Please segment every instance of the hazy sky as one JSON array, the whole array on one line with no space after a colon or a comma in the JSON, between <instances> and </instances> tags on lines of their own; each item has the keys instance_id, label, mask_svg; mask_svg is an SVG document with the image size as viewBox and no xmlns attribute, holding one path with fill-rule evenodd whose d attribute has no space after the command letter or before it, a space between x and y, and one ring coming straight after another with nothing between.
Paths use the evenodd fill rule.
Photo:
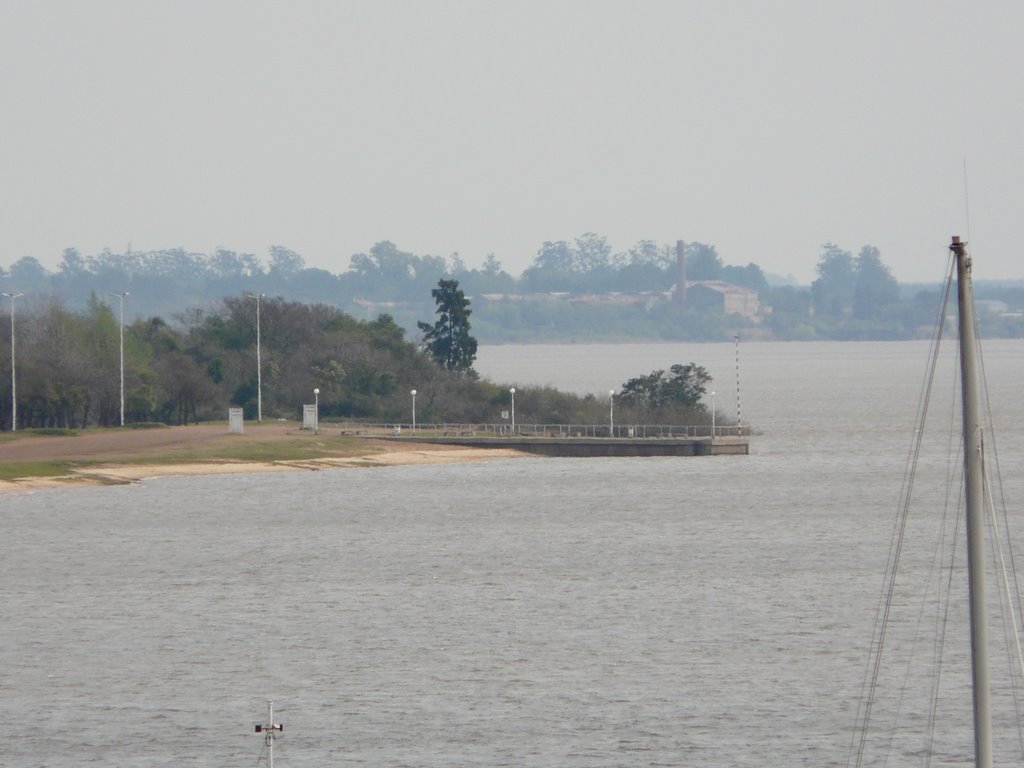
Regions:
<instances>
[{"instance_id":1,"label":"hazy sky","mask_svg":"<svg viewBox=\"0 0 1024 768\"><path fill-rule=\"evenodd\" d=\"M596 231L622 252L641 239L714 243L726 264L756 262L770 272L811 280L823 241L854 251L875 244L900 281L941 280L949 235L968 234L964 180L966 160L972 245L978 278L1024 278L1020 259L1024 196L1024 2L737 2L381 1L0 0L0 266L31 254L53 270L67 246L87 253L179 247L208 253L218 246L265 256L273 243L294 248L311 265L344 272L352 255L385 238L416 254L459 255L473 267L492 252L515 274L528 266L541 243Z\"/></svg>"}]
</instances>

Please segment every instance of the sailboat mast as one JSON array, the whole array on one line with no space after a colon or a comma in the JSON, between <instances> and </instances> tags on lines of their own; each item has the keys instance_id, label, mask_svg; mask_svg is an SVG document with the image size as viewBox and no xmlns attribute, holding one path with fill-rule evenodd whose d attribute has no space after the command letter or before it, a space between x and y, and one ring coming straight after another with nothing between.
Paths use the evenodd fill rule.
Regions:
<instances>
[{"instance_id":1,"label":"sailboat mast","mask_svg":"<svg viewBox=\"0 0 1024 768\"><path fill-rule=\"evenodd\" d=\"M970 618L976 768L992 768L992 742L985 586L982 451L982 432L980 419L978 358L970 256L966 252L966 244L954 235L950 248L956 259L958 283L959 330L962 397L966 515L968 550Z\"/></svg>"},{"instance_id":2,"label":"sailboat mast","mask_svg":"<svg viewBox=\"0 0 1024 768\"><path fill-rule=\"evenodd\" d=\"M265 744L267 752L267 768L273 768L274 763L273 758L273 750L276 733L280 732L283 733L283 724L274 722L273 717L273 702L268 699L267 706L268 716L267 723L255 725L255 732L264 734Z\"/></svg>"}]
</instances>

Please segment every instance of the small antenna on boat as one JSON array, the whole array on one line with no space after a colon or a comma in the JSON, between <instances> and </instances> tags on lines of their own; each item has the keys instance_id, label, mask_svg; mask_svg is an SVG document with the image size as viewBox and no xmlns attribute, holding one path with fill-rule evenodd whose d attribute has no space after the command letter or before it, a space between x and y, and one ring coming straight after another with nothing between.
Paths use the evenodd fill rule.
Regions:
<instances>
[{"instance_id":1,"label":"small antenna on boat","mask_svg":"<svg viewBox=\"0 0 1024 768\"><path fill-rule=\"evenodd\" d=\"M273 768L273 746L278 733L283 733L284 728L282 723L275 723L273 717L273 702L268 699L267 706L268 714L266 723L255 725L255 733L264 733L265 744L267 752L267 768Z\"/></svg>"}]
</instances>

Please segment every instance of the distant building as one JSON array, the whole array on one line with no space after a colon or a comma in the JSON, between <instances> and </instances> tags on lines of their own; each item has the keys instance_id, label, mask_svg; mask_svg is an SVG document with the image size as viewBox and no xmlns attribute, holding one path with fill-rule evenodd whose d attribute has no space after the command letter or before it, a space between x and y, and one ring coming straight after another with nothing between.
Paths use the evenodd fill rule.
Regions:
<instances>
[{"instance_id":1,"label":"distant building","mask_svg":"<svg viewBox=\"0 0 1024 768\"><path fill-rule=\"evenodd\" d=\"M685 281L685 291L681 294L674 285L670 291L659 295L679 302L683 296L686 306L700 309L719 308L726 314L735 314L752 319L757 317L760 311L758 294L755 290L718 280L706 281ZM642 305L649 308L658 301L658 293L626 293L612 292L601 294L588 294L576 295L565 292L546 292L525 294L484 294L479 297L487 302L562 302L592 305L617 305L621 306Z\"/></svg>"},{"instance_id":2,"label":"distant building","mask_svg":"<svg viewBox=\"0 0 1024 768\"><path fill-rule=\"evenodd\" d=\"M685 294L687 306L697 308L720 307L725 314L736 314L750 318L756 317L759 311L759 296L756 290L718 280L707 281L687 281ZM678 295L674 288L673 294Z\"/></svg>"}]
</instances>

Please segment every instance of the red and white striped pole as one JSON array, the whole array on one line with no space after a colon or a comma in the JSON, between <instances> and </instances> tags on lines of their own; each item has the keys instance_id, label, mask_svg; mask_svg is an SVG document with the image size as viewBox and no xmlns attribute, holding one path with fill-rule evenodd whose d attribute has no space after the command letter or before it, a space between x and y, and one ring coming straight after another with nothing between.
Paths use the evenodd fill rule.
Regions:
<instances>
[{"instance_id":1,"label":"red and white striped pole","mask_svg":"<svg viewBox=\"0 0 1024 768\"><path fill-rule=\"evenodd\" d=\"M737 435L742 436L741 404L740 395L740 338L738 335L734 337L735 341L736 375L736 411Z\"/></svg>"}]
</instances>

